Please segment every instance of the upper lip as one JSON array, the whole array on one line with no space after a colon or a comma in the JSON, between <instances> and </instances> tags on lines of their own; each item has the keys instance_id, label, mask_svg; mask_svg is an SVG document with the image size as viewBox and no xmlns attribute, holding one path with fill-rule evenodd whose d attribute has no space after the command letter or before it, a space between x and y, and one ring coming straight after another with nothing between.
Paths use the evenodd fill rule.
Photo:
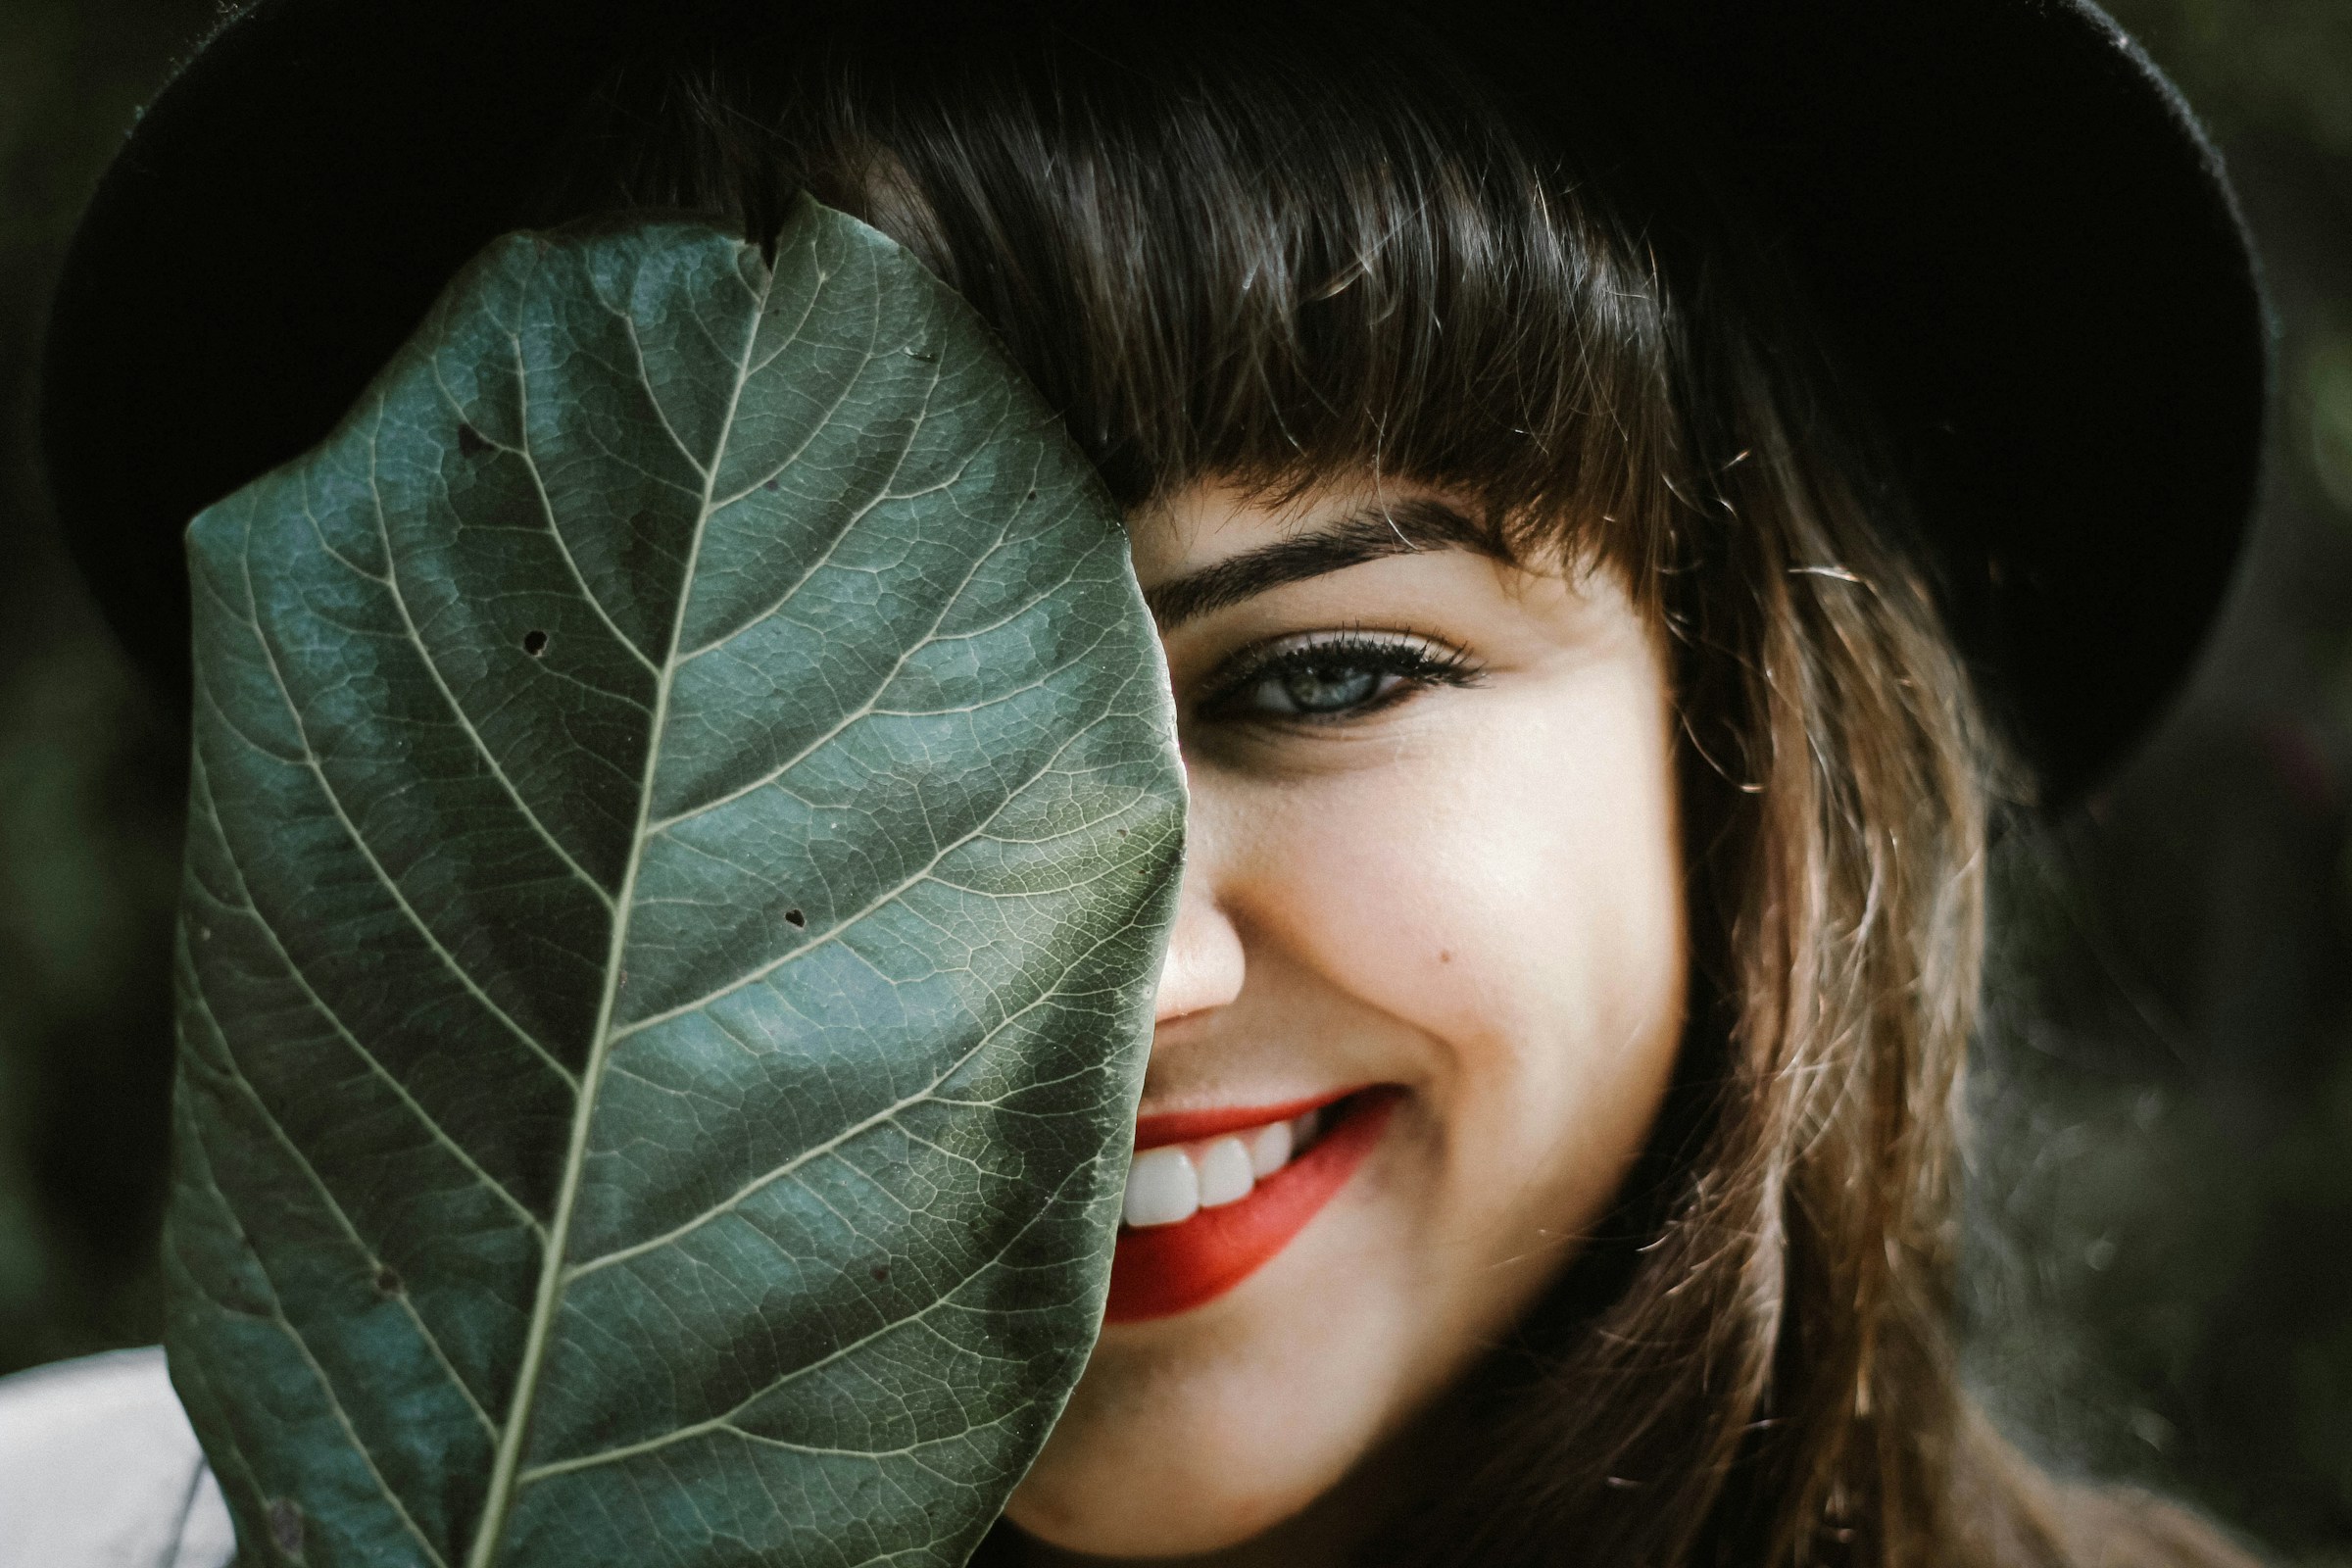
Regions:
<instances>
[{"instance_id":1,"label":"upper lip","mask_svg":"<svg viewBox=\"0 0 2352 1568\"><path fill-rule=\"evenodd\" d=\"M1355 1085L1284 1102L1245 1106L1226 1106L1159 1112L1138 1116L1134 1148L1139 1152L1164 1146L1204 1140L1224 1134L1286 1120L1328 1105L1360 1092L1370 1085Z\"/></svg>"}]
</instances>

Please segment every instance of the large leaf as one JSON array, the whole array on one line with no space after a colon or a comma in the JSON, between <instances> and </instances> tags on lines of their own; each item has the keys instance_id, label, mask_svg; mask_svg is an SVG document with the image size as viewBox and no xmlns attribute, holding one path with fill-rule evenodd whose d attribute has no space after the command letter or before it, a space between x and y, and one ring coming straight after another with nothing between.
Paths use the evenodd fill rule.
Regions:
<instances>
[{"instance_id":1,"label":"large leaf","mask_svg":"<svg viewBox=\"0 0 2352 1568\"><path fill-rule=\"evenodd\" d=\"M197 740L179 964L181 1044L169 1255L171 1370L235 1510L245 1561L462 1566L959 1563L1037 1450L1085 1360L1099 1319L1183 815L1165 679L1114 508L1056 423L965 306L876 231L804 203L773 254L686 222L503 239L477 260L326 444L195 520Z\"/></svg>"}]
</instances>

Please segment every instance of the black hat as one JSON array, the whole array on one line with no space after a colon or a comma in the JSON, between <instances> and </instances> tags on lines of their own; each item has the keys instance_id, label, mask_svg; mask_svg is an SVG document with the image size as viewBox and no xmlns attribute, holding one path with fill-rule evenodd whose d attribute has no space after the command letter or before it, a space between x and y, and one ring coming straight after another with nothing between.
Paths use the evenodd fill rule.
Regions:
<instances>
[{"instance_id":1,"label":"black hat","mask_svg":"<svg viewBox=\"0 0 2352 1568\"><path fill-rule=\"evenodd\" d=\"M2102 12L2074 0L1399 0L1542 128L1566 80L1616 81L1611 113L1657 115L1740 190L1788 252L1893 450L1955 634L2052 799L2073 797L2113 766L2184 676L2228 582L2252 501L2266 391L2268 332L2250 252L2216 154L2170 84ZM182 528L195 512L320 440L466 260L526 211L540 151L627 52L689 31L721 40L753 11L763 26L838 0L261 0L224 24L147 111L105 178L73 243L52 312L45 368L44 447L65 538L125 648L174 700L186 685ZM1139 21L1164 26L1186 7L1136 2ZM908 15L933 0L865 0ZM1016 12L1047 0L963 0Z\"/></svg>"}]
</instances>

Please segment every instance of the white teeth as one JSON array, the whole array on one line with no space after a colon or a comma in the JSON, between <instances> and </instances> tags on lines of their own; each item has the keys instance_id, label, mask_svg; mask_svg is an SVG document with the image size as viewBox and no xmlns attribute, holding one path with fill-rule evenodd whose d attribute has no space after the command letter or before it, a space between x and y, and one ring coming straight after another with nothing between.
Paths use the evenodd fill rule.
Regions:
<instances>
[{"instance_id":1,"label":"white teeth","mask_svg":"<svg viewBox=\"0 0 2352 1568\"><path fill-rule=\"evenodd\" d=\"M1238 1138L1227 1136L1196 1148L1193 1156L1198 1172L1200 1205L1203 1207L1220 1206L1250 1196L1255 1181L1250 1154Z\"/></svg>"},{"instance_id":2,"label":"white teeth","mask_svg":"<svg viewBox=\"0 0 2352 1568\"><path fill-rule=\"evenodd\" d=\"M1179 1223L1191 1217L1200 1205L1200 1184L1196 1168L1181 1147L1168 1146L1138 1152L1130 1165L1123 1213L1126 1224L1138 1228Z\"/></svg>"},{"instance_id":3,"label":"white teeth","mask_svg":"<svg viewBox=\"0 0 2352 1568\"><path fill-rule=\"evenodd\" d=\"M1130 1164L1123 1207L1124 1224L1138 1228L1181 1224L1200 1209L1233 1203L1250 1195L1257 1183L1283 1169L1321 1130L1320 1110L1236 1134L1183 1146L1164 1146L1134 1154Z\"/></svg>"},{"instance_id":4,"label":"white teeth","mask_svg":"<svg viewBox=\"0 0 2352 1568\"><path fill-rule=\"evenodd\" d=\"M1282 1168L1289 1160L1293 1147L1292 1125L1287 1121L1268 1124L1258 1130L1249 1138L1249 1153L1253 1176L1261 1179Z\"/></svg>"}]
</instances>

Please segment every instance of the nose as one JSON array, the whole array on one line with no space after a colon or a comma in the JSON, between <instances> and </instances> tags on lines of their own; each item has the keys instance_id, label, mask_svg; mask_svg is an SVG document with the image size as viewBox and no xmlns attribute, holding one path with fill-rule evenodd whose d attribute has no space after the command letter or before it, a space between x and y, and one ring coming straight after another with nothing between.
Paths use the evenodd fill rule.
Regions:
<instances>
[{"instance_id":1,"label":"nose","mask_svg":"<svg viewBox=\"0 0 2352 1568\"><path fill-rule=\"evenodd\" d=\"M1245 971L1244 946L1233 921L1218 901L1213 847L1203 841L1200 811L1194 812L1177 911L1156 993L1155 1023L1165 1023L1225 1004L1238 997Z\"/></svg>"}]
</instances>

